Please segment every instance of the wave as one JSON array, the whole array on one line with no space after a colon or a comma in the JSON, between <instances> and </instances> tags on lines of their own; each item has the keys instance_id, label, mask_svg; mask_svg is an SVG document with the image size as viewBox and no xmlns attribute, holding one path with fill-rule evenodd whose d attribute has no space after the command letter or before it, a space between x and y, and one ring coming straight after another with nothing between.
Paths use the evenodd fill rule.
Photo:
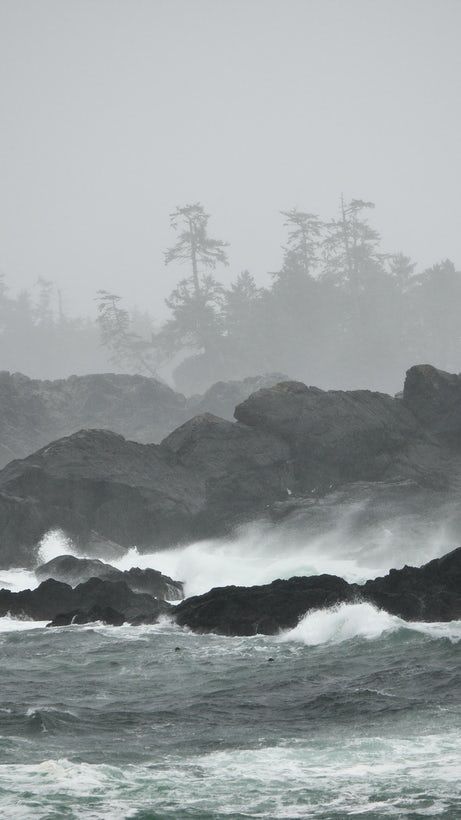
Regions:
<instances>
[{"instance_id":1,"label":"wave","mask_svg":"<svg viewBox=\"0 0 461 820\"><path fill-rule=\"evenodd\" d=\"M34 589L38 584L38 582L34 572L23 568L15 568L7 570L0 570L0 588L5 588L12 592L17 592L26 589Z\"/></svg>"},{"instance_id":2,"label":"wave","mask_svg":"<svg viewBox=\"0 0 461 820\"><path fill-rule=\"evenodd\" d=\"M7 615L0 618L0 633L24 631L35 629L43 629L49 621L38 621L23 619Z\"/></svg>"},{"instance_id":3,"label":"wave","mask_svg":"<svg viewBox=\"0 0 461 820\"><path fill-rule=\"evenodd\" d=\"M62 816L64 807L69 816L91 819L139 817L189 818L262 817L278 820L285 818L343 818L354 815L379 816L459 816L459 768L460 740L457 732L417 733L410 737L384 737L364 734L360 733L331 738L317 737L313 741L289 742L256 748L227 749L194 756L166 756L162 761L122 766L71 761L65 758L44 760L33 764L6 764L2 766L2 803L7 817L19 819L36 814L38 804L42 816Z\"/></svg>"},{"instance_id":4,"label":"wave","mask_svg":"<svg viewBox=\"0 0 461 820\"><path fill-rule=\"evenodd\" d=\"M38 564L43 564L63 554L72 555L77 557L82 554L76 550L71 538L70 538L60 529L54 529L47 532L40 541L38 553Z\"/></svg>"},{"instance_id":5,"label":"wave","mask_svg":"<svg viewBox=\"0 0 461 820\"><path fill-rule=\"evenodd\" d=\"M232 585L250 586L269 583L278 578L316 575L325 573L339 575L349 581L359 583L376 576L376 570L359 563L354 557L330 555L315 544L286 543L280 540L280 534L268 536L267 532L255 529L246 532L237 538L227 541L211 539L172 549L161 550L149 553L140 553L136 547L131 548L123 557L112 564L124 571L134 566L142 568L152 567L184 583L186 597L205 593L213 587Z\"/></svg>"},{"instance_id":6,"label":"wave","mask_svg":"<svg viewBox=\"0 0 461 820\"><path fill-rule=\"evenodd\" d=\"M282 634L278 639L283 642L294 641L310 646L317 646L323 644L336 644L355 639L373 640L401 630L407 630L425 635L433 639L445 638L456 644L461 638L461 621L433 623L425 622L408 622L379 609L368 603L356 603L354 604L343 604L326 609L311 611L304 616L296 627Z\"/></svg>"},{"instance_id":7,"label":"wave","mask_svg":"<svg viewBox=\"0 0 461 820\"><path fill-rule=\"evenodd\" d=\"M243 527L230 539L211 538L179 547L140 552L135 545L120 558L109 562L124 571L134 567L156 569L184 583L186 596L202 594L215 586L237 585L248 586L269 583L278 578L317 575L325 573L339 576L350 582L359 583L386 573L392 567L398 568L407 563L419 565L448 551L454 546L441 526L427 527L424 534L410 516L397 516L395 521L374 521L363 528L371 502L369 498L355 503L340 504L322 510L326 517L319 522L306 523L296 532L280 526L258 523ZM40 543L38 561L43 563L63 554L92 557L91 552L81 552L59 528L48 532ZM0 584L14 591L38 586L34 572L19 569L0 572Z\"/></svg>"}]
</instances>

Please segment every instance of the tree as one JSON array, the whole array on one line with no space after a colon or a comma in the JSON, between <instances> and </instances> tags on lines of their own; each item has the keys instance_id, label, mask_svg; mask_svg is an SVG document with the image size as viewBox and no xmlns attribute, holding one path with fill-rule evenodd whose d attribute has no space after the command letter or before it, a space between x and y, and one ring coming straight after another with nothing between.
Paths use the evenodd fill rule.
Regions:
<instances>
[{"instance_id":1,"label":"tree","mask_svg":"<svg viewBox=\"0 0 461 820\"><path fill-rule=\"evenodd\" d=\"M217 263L228 265L228 258L225 249L229 245L225 241L210 238L207 233L209 215L204 212L203 206L199 203L194 203L177 208L170 216L170 223L172 228L179 233L176 244L165 252L165 264L168 265L172 262L186 263L190 264L195 295L199 295L202 287L201 276L207 270L215 270Z\"/></svg>"},{"instance_id":2,"label":"tree","mask_svg":"<svg viewBox=\"0 0 461 820\"><path fill-rule=\"evenodd\" d=\"M366 219L362 215L362 211L375 208L374 203L361 200L353 199L347 203L341 195L340 206L340 215L338 219L330 221L326 226L327 234L323 244L325 266L324 273L337 284L347 288L356 293L362 290L372 270L382 270L382 263L385 257L378 251L380 236L378 232L370 227Z\"/></svg>"},{"instance_id":3,"label":"tree","mask_svg":"<svg viewBox=\"0 0 461 820\"><path fill-rule=\"evenodd\" d=\"M220 335L220 318L219 314L222 301L223 288L211 273L218 264L228 265L228 259L225 249L229 243L209 237L207 231L209 217L199 202L178 208L170 215L172 228L179 233L176 244L165 253L165 265L175 262L190 264L191 276L180 281L166 302L172 313L172 317L168 320L164 329L156 339L167 353L173 354L182 348L194 349L208 353L209 349L216 348L216 340Z\"/></svg>"},{"instance_id":4,"label":"tree","mask_svg":"<svg viewBox=\"0 0 461 820\"><path fill-rule=\"evenodd\" d=\"M45 326L51 326L54 320L52 304L52 298L54 285L53 282L42 277L39 277L37 281L38 294L38 298L35 309L35 315L38 323Z\"/></svg>"},{"instance_id":5,"label":"tree","mask_svg":"<svg viewBox=\"0 0 461 820\"><path fill-rule=\"evenodd\" d=\"M220 334L220 321L219 310L222 303L223 288L212 275L201 276L200 291L196 292L191 278L180 281L176 287L165 301L171 311L172 315L156 338L161 348L170 356L184 349L208 351Z\"/></svg>"},{"instance_id":6,"label":"tree","mask_svg":"<svg viewBox=\"0 0 461 820\"><path fill-rule=\"evenodd\" d=\"M262 293L262 289L257 287L253 276L246 270L239 274L235 282L231 283L230 287L225 292L222 310L224 327L227 335L241 338L247 335L249 331L254 330L255 313L260 302Z\"/></svg>"},{"instance_id":7,"label":"tree","mask_svg":"<svg viewBox=\"0 0 461 820\"><path fill-rule=\"evenodd\" d=\"M389 268L391 276L393 277L399 290L403 293L407 291L411 285L411 280L414 275L416 264L412 262L411 258L401 253L390 255L389 260Z\"/></svg>"},{"instance_id":8,"label":"tree","mask_svg":"<svg viewBox=\"0 0 461 820\"><path fill-rule=\"evenodd\" d=\"M284 248L284 268L300 270L307 276L312 275L319 260L319 239L322 229L322 224L317 215L298 210L294 208L288 211L282 211L281 214L287 218L283 225L288 228L288 237L287 244Z\"/></svg>"},{"instance_id":9,"label":"tree","mask_svg":"<svg viewBox=\"0 0 461 820\"><path fill-rule=\"evenodd\" d=\"M113 293L103 290L99 290L97 300L98 315L97 321L100 331L102 344L110 350L113 363L122 366L134 367L142 372L146 372L152 376L156 376L156 371L154 363L154 349L152 341L146 341L132 331L130 318L127 310L120 307L121 297Z\"/></svg>"}]
</instances>

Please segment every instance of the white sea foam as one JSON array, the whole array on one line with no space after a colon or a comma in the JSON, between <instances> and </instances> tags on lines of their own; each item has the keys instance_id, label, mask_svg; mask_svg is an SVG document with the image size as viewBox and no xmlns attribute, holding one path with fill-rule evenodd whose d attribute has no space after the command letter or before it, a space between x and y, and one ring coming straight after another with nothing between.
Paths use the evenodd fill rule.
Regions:
<instances>
[{"instance_id":1,"label":"white sea foam","mask_svg":"<svg viewBox=\"0 0 461 820\"><path fill-rule=\"evenodd\" d=\"M48 621L36 621L17 618L7 615L0 618L0 633L24 631L34 629L45 628Z\"/></svg>"},{"instance_id":2,"label":"white sea foam","mask_svg":"<svg viewBox=\"0 0 461 820\"><path fill-rule=\"evenodd\" d=\"M78 818L122 820L147 810L164 817L174 817L176 808L180 805L192 819L207 816L222 817L233 815L266 818L345 817L363 814L381 816L456 816L459 803L459 759L461 743L457 732L415 734L410 737L363 736L363 732L329 738L317 737L311 741L295 742L255 749L232 749L187 757L168 756L159 763L123 767L50 759L38 764L2 765L2 802L6 816L19 819L29 815L39 799L42 814L56 815L66 804Z\"/></svg>"},{"instance_id":3,"label":"white sea foam","mask_svg":"<svg viewBox=\"0 0 461 820\"><path fill-rule=\"evenodd\" d=\"M212 539L194 543L187 546L141 554L136 548L132 548L120 559L113 564L123 570L136 566L143 568L152 567L184 583L186 596L201 594L216 586L235 585L248 586L269 583L275 579L326 573L339 575L352 582L360 582L376 575L376 570L359 563L355 557L330 555L316 543L299 544L280 539L280 535L271 535L255 528L247 531L239 537L228 541Z\"/></svg>"},{"instance_id":4,"label":"white sea foam","mask_svg":"<svg viewBox=\"0 0 461 820\"><path fill-rule=\"evenodd\" d=\"M453 621L445 623L408 622L379 609L368 603L357 603L355 604L342 604L334 607L312 611L306 614L295 628L284 633L278 639L283 642L290 641L301 642L308 646L313 646L330 643L334 644L357 638L372 640L403 629L421 633L435 639L445 638L457 643L461 638L461 621Z\"/></svg>"},{"instance_id":5,"label":"white sea foam","mask_svg":"<svg viewBox=\"0 0 461 820\"><path fill-rule=\"evenodd\" d=\"M8 570L0 570L0 588L4 588L13 592L17 592L26 589L34 589L37 585L38 582L34 572L23 568L15 568Z\"/></svg>"},{"instance_id":6,"label":"white sea foam","mask_svg":"<svg viewBox=\"0 0 461 820\"><path fill-rule=\"evenodd\" d=\"M151 567L185 583L186 596L201 594L215 586L264 584L279 578L287 578L297 575L315 575L326 573L340 576L351 582L359 583L385 573L392 567L399 567L407 563L418 565L453 548L442 526L430 527L424 535L419 527L415 528L415 522L398 518L392 526L381 522L361 530L357 526L357 518L367 509L365 500L331 510L320 528L294 532L278 527L256 524L241 529L232 539L210 539L171 549L159 549L140 553L135 545L119 559L110 562L122 570L137 566L141 568ZM61 554L82 555L62 531L56 529L46 533L39 547L39 562L46 562ZM0 584L14 591L37 586L37 581L33 572L16 569L8 571L0 571Z\"/></svg>"},{"instance_id":7,"label":"white sea foam","mask_svg":"<svg viewBox=\"0 0 461 820\"><path fill-rule=\"evenodd\" d=\"M78 555L78 552L76 551L71 539L60 529L54 529L47 532L40 542L38 553L38 563L40 564L48 562L54 558L64 554L71 555Z\"/></svg>"}]
</instances>

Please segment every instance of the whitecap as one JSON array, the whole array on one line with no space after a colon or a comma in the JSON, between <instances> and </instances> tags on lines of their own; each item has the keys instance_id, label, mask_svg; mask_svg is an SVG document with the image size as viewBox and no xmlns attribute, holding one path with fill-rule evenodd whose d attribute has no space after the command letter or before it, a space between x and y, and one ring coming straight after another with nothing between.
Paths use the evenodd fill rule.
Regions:
<instances>
[{"instance_id":1,"label":"whitecap","mask_svg":"<svg viewBox=\"0 0 461 820\"><path fill-rule=\"evenodd\" d=\"M45 628L48 622L49 621L38 621L18 618L10 615L6 615L0 618L0 633L32 630Z\"/></svg>"},{"instance_id":2,"label":"whitecap","mask_svg":"<svg viewBox=\"0 0 461 820\"><path fill-rule=\"evenodd\" d=\"M458 642L461 638L461 621L439 622L409 622L388 613L368 603L345 603L332 607L310 611L302 618L296 627L282 634L279 641L296 641L309 646L315 646L323 644L335 644L356 638L372 640L399 630L407 630L425 635L434 639L448 639L453 642Z\"/></svg>"}]
</instances>

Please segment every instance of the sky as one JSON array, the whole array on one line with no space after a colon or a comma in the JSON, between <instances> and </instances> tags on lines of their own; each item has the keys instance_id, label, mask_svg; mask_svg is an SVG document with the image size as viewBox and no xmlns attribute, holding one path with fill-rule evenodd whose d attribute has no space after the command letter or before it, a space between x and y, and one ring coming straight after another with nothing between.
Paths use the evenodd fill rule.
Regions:
<instances>
[{"instance_id":1,"label":"sky","mask_svg":"<svg viewBox=\"0 0 461 820\"><path fill-rule=\"evenodd\" d=\"M422 268L448 256L461 267L461 116L461 0L0 0L0 265L13 291L32 286L39 276L54 280L63 293L65 309L72 314L94 311L95 291L108 288L160 318L165 316L164 298L187 271L176 266L165 268L163 253L174 241L168 218L176 206L199 200L210 214L210 235L229 241L230 267L217 273L225 283L247 267L262 285L280 264L284 232L280 211L296 207L328 217L334 215L340 195L375 201L372 223L381 231L385 250L409 253Z\"/></svg>"}]
</instances>

